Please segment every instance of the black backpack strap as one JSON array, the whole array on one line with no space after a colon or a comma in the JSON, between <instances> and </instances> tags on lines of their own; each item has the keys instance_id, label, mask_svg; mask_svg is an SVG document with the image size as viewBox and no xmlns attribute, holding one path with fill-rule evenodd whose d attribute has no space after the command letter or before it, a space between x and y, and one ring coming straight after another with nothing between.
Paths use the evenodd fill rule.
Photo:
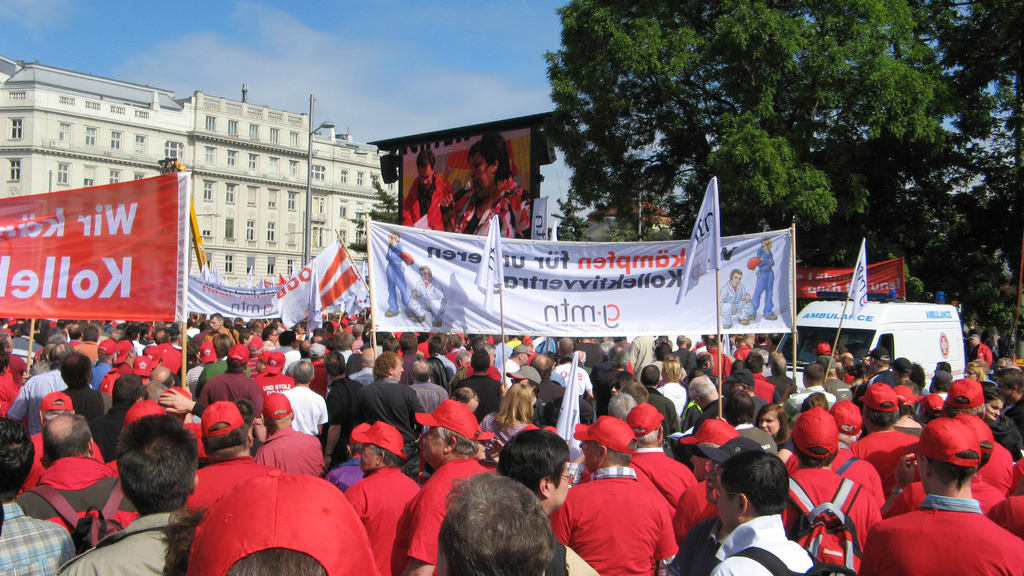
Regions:
<instances>
[{"instance_id":1,"label":"black backpack strap","mask_svg":"<svg viewBox=\"0 0 1024 576\"><path fill-rule=\"evenodd\" d=\"M78 522L79 518L78 514L62 494L51 486L45 485L38 485L29 491L35 493L49 504L70 528L70 530L74 530Z\"/></svg>"},{"instance_id":2,"label":"black backpack strap","mask_svg":"<svg viewBox=\"0 0 1024 576\"><path fill-rule=\"evenodd\" d=\"M861 459L852 455L837 471L836 469L836 474L841 476L852 465Z\"/></svg>"},{"instance_id":3,"label":"black backpack strap","mask_svg":"<svg viewBox=\"0 0 1024 576\"><path fill-rule=\"evenodd\" d=\"M790 576L794 574L782 560L772 553L764 549L756 547L749 547L732 556L733 557L743 557L753 560L761 565L775 576Z\"/></svg>"},{"instance_id":4,"label":"black backpack strap","mask_svg":"<svg viewBox=\"0 0 1024 576\"><path fill-rule=\"evenodd\" d=\"M556 545L555 552L545 571L545 576L567 576L568 572L566 564L566 547L558 542Z\"/></svg>"}]
</instances>

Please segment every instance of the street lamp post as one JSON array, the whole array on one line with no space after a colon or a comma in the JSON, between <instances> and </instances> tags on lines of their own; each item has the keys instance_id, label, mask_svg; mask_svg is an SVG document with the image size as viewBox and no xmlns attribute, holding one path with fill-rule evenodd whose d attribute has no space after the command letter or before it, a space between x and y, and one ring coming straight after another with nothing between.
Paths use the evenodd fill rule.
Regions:
<instances>
[{"instance_id":1,"label":"street lamp post","mask_svg":"<svg viewBox=\"0 0 1024 576\"><path fill-rule=\"evenodd\" d=\"M306 211L304 225L304 234L303 259L302 266L305 266L311 259L310 247L311 243L312 213L312 177L313 167L312 163L313 157L313 135L321 129L330 129L334 128L334 124L329 121L325 121L316 128L309 131L308 138L307 184L306 199ZM315 97L311 94L310 99L309 122L309 126L313 126L314 108Z\"/></svg>"}]
</instances>

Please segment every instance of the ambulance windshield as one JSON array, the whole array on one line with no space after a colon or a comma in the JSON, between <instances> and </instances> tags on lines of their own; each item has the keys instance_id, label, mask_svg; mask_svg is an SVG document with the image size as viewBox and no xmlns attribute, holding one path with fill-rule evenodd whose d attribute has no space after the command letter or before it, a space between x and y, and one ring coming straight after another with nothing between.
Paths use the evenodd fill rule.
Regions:
<instances>
[{"instance_id":1,"label":"ambulance windshield","mask_svg":"<svg viewBox=\"0 0 1024 576\"><path fill-rule=\"evenodd\" d=\"M798 327L797 354L797 366L803 366L815 362L819 356L829 354L835 341L836 333L836 327L805 327ZM845 347L846 352L850 352L857 358L866 358L876 333L874 330L850 329L844 328L840 334L839 347ZM778 346L778 351L782 352L786 359L788 364L792 365L793 346L791 333L786 333Z\"/></svg>"}]
</instances>

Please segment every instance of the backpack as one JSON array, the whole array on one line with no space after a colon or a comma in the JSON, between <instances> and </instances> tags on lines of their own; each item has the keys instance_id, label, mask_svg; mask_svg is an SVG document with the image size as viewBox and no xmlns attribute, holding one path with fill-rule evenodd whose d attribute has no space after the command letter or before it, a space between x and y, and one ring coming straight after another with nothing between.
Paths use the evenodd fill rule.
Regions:
<instances>
[{"instance_id":1,"label":"backpack","mask_svg":"<svg viewBox=\"0 0 1024 576\"><path fill-rule=\"evenodd\" d=\"M807 550L816 561L843 566L855 572L860 568L861 553L855 527L849 513L861 489L856 483L848 479L843 479L831 501L816 505L810 499L806 492L792 477L789 483L789 498L802 514L796 529L790 537Z\"/></svg>"},{"instance_id":2,"label":"backpack","mask_svg":"<svg viewBox=\"0 0 1024 576\"><path fill-rule=\"evenodd\" d=\"M542 428L548 426L552 426L557 427L563 398L559 397L549 401L538 400L535 404L535 409L534 424Z\"/></svg>"},{"instance_id":3,"label":"backpack","mask_svg":"<svg viewBox=\"0 0 1024 576\"><path fill-rule=\"evenodd\" d=\"M119 479L113 485L105 503L99 510L94 507L80 513L75 511L65 498L55 489L50 486L40 485L31 490L51 505L67 526L72 527L71 534L77 555L89 550L105 537L125 529L121 524L113 519L124 497Z\"/></svg>"},{"instance_id":4,"label":"backpack","mask_svg":"<svg viewBox=\"0 0 1024 576\"><path fill-rule=\"evenodd\" d=\"M855 462L860 461L860 458L853 456L851 456L840 468L835 471L837 475L842 476L844 472L848 470Z\"/></svg>"},{"instance_id":5,"label":"backpack","mask_svg":"<svg viewBox=\"0 0 1024 576\"><path fill-rule=\"evenodd\" d=\"M744 557L759 563L774 576L794 576L800 573L791 571L785 563L775 555L767 550L755 547L748 547L732 557ZM856 572L844 566L816 561L812 558L814 564L812 568L803 574L811 576L857 576Z\"/></svg>"}]
</instances>

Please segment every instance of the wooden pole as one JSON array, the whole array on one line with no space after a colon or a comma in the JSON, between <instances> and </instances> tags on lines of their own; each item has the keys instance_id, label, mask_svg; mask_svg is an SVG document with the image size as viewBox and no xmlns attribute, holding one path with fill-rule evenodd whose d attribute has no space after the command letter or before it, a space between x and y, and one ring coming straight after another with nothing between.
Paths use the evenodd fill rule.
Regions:
<instances>
[{"instance_id":1,"label":"wooden pole","mask_svg":"<svg viewBox=\"0 0 1024 576\"><path fill-rule=\"evenodd\" d=\"M31 369L33 362L33 356L32 351L36 329L36 319L32 318L34 319L30 319L30 331L29 340L27 348L27 355L26 359L27 367Z\"/></svg>"},{"instance_id":2,"label":"wooden pole","mask_svg":"<svg viewBox=\"0 0 1024 576\"><path fill-rule=\"evenodd\" d=\"M792 329L792 369L794 386L796 385L797 373L798 340L799 334L797 326L797 282L796 235L796 230L795 223L791 223L791 292L792 296L791 301Z\"/></svg>"},{"instance_id":3,"label":"wooden pole","mask_svg":"<svg viewBox=\"0 0 1024 576\"><path fill-rule=\"evenodd\" d=\"M371 346L375 354L377 350L377 333L378 325L376 320L377 316L376 297L374 287L374 283L373 262L371 258L370 225L370 215L364 213L364 234L366 241L367 276L366 281L369 289L370 309L370 314L369 318L371 326Z\"/></svg>"},{"instance_id":4,"label":"wooden pole","mask_svg":"<svg viewBox=\"0 0 1024 576\"><path fill-rule=\"evenodd\" d=\"M840 321L830 355L829 363L825 373L826 381L828 378L828 373L831 369L833 365L835 357L835 352L838 342L845 317L845 315L849 301L849 297L844 298L843 308Z\"/></svg>"}]
</instances>

